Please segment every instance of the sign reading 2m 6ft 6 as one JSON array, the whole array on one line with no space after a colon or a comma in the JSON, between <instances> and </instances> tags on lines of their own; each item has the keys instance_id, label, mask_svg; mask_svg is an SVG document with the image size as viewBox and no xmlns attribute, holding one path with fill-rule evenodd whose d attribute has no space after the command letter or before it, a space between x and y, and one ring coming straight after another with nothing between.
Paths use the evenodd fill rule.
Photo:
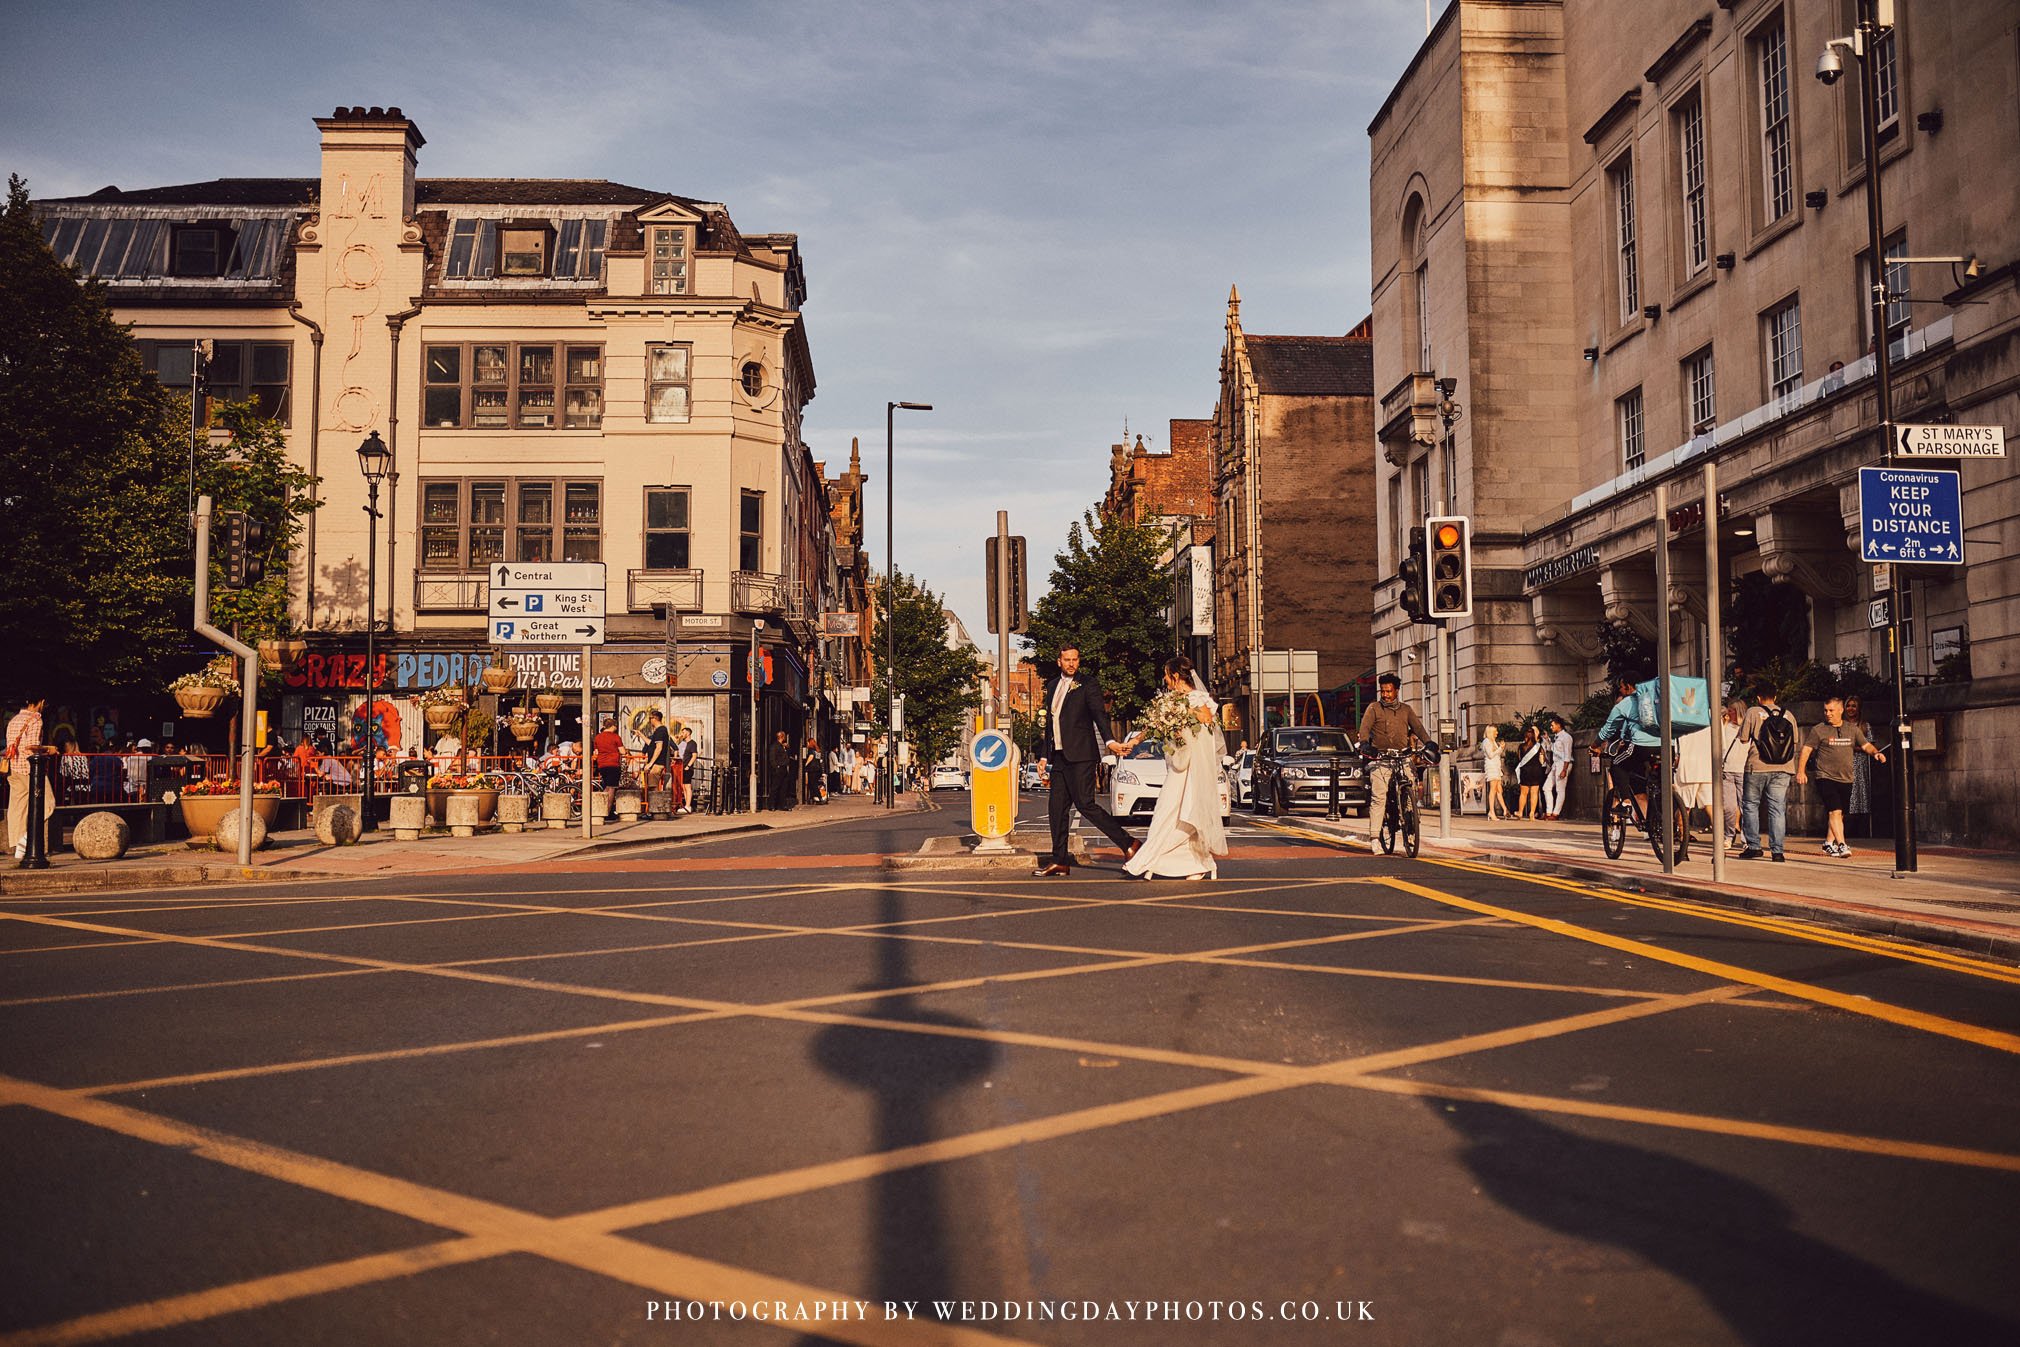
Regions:
<instances>
[{"instance_id":1,"label":"sign reading 2m 6ft 6","mask_svg":"<svg viewBox=\"0 0 2020 1347\"><path fill-rule=\"evenodd\" d=\"M1962 564L1964 531L1961 503L1960 475L1957 471L1915 468L1865 467L1860 470L1862 560L1871 563L1915 563Z\"/></svg>"}]
</instances>

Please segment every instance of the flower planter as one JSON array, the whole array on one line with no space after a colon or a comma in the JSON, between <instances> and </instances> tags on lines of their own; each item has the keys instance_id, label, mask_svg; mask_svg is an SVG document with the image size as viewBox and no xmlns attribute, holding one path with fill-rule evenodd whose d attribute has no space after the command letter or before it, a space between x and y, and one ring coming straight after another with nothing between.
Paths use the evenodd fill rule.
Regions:
<instances>
[{"instance_id":1,"label":"flower planter","mask_svg":"<svg viewBox=\"0 0 2020 1347\"><path fill-rule=\"evenodd\" d=\"M481 680L486 691L493 694L501 694L510 690L516 682L517 670L509 666L491 665L482 670Z\"/></svg>"},{"instance_id":2,"label":"flower planter","mask_svg":"<svg viewBox=\"0 0 2020 1347\"><path fill-rule=\"evenodd\" d=\"M494 818L499 793L497 789L441 790L431 788L428 792L428 809L431 820L439 825L447 822L447 803L451 796L472 798L478 802L478 823L488 823Z\"/></svg>"},{"instance_id":3,"label":"flower planter","mask_svg":"<svg viewBox=\"0 0 2020 1347\"><path fill-rule=\"evenodd\" d=\"M564 702L564 696L557 692L543 692L536 694L534 700L536 709L543 714L552 715L559 712Z\"/></svg>"},{"instance_id":4,"label":"flower planter","mask_svg":"<svg viewBox=\"0 0 2020 1347\"><path fill-rule=\"evenodd\" d=\"M284 671L290 669L299 661L306 650L306 642L296 639L281 640L264 640L259 643L258 651L261 667L269 671Z\"/></svg>"},{"instance_id":5,"label":"flower planter","mask_svg":"<svg viewBox=\"0 0 2020 1347\"><path fill-rule=\"evenodd\" d=\"M506 722L506 728L515 740L522 743L533 742L540 734L540 723L536 720L522 720L513 719Z\"/></svg>"},{"instance_id":6,"label":"flower planter","mask_svg":"<svg viewBox=\"0 0 2020 1347\"><path fill-rule=\"evenodd\" d=\"M212 838L224 816L240 806L240 794L234 791L226 795L180 796L179 805L185 827L192 839ZM282 798L277 795L254 795L253 811L271 829L278 814Z\"/></svg>"},{"instance_id":7,"label":"flower planter","mask_svg":"<svg viewBox=\"0 0 2020 1347\"><path fill-rule=\"evenodd\" d=\"M192 718L210 718L225 700L227 693L221 688L189 688L175 691L172 695L183 715Z\"/></svg>"},{"instance_id":8,"label":"flower planter","mask_svg":"<svg viewBox=\"0 0 2020 1347\"><path fill-rule=\"evenodd\" d=\"M444 704L423 707L424 720L428 728L439 733L451 729L462 714L463 708L456 704Z\"/></svg>"}]
</instances>

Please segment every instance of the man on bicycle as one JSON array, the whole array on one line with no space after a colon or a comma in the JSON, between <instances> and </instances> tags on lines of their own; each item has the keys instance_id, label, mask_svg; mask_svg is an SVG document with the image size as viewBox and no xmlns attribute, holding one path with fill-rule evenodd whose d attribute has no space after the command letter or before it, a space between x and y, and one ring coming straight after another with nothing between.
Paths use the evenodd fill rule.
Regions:
<instances>
[{"instance_id":1,"label":"man on bicycle","mask_svg":"<svg viewBox=\"0 0 2020 1347\"><path fill-rule=\"evenodd\" d=\"M1660 739L1643 728L1636 709L1635 683L1622 677L1616 684L1617 700L1599 731L1597 742L1615 755L1609 776L1615 790L1632 794L1644 818L1648 817L1649 778L1657 762L1655 751L1660 747Z\"/></svg>"},{"instance_id":2,"label":"man on bicycle","mask_svg":"<svg viewBox=\"0 0 2020 1347\"><path fill-rule=\"evenodd\" d=\"M1411 752L1418 744L1429 744L1432 738L1413 708L1399 700L1400 679L1393 673L1383 673L1378 678L1378 700L1365 710L1359 732L1362 752L1371 754ZM1390 764L1377 758L1369 766L1369 846L1375 846L1385 810L1392 769ZM1414 787L1414 775L1406 775L1407 782ZM1402 769L1408 774L1410 770L1406 764Z\"/></svg>"}]
</instances>

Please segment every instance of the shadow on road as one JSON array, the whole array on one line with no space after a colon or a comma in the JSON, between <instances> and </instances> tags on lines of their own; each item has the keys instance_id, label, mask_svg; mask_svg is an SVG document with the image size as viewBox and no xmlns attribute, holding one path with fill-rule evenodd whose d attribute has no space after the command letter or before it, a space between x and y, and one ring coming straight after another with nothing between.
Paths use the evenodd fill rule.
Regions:
<instances>
[{"instance_id":1,"label":"shadow on road","mask_svg":"<svg viewBox=\"0 0 2020 1347\"><path fill-rule=\"evenodd\" d=\"M934 1114L939 1099L989 1071L997 1058L996 1046L976 1039L896 1032L838 1024L822 1031L815 1040L814 1059L828 1074L873 1094L875 1106L874 1134L868 1151L879 1153L923 1145L938 1138ZM898 1301L957 1296L963 1287L988 1283L973 1267L964 1278L950 1234L949 1204L941 1165L921 1164L884 1173L873 1180L873 1281L858 1294L867 1301ZM913 985L921 980L910 967L908 942L900 940L876 941L877 961L873 976L859 990L880 990ZM973 1021L920 1009L910 996L877 1002L876 1016L963 1029L977 1028ZM902 895L890 889L879 892L879 922L903 921ZM801 1343L824 1343L829 1339L808 1335ZM967 1247L978 1247L972 1231Z\"/></svg>"},{"instance_id":2,"label":"shadow on road","mask_svg":"<svg viewBox=\"0 0 2020 1347\"><path fill-rule=\"evenodd\" d=\"M1732 1331L1733 1341L1765 1347L1824 1342L1836 1347L1898 1347L1915 1342L1962 1347L2020 1342L2020 1322L1999 1318L1912 1286L1884 1269L1793 1228L1793 1212L1779 1197L1751 1183L1693 1162L1624 1144L1577 1136L1525 1112L1491 1104L1435 1101L1433 1113L1470 1143L1461 1156L1491 1198L1513 1215L1581 1241L1620 1248L1689 1284Z\"/></svg>"}]
</instances>

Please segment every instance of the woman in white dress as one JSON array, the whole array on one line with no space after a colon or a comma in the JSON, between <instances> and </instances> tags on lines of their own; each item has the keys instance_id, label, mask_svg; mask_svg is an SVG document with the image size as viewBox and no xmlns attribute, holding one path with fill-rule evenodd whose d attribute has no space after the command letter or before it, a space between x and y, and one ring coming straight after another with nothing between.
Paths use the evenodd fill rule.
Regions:
<instances>
[{"instance_id":1,"label":"woman in white dress","mask_svg":"<svg viewBox=\"0 0 2020 1347\"><path fill-rule=\"evenodd\" d=\"M1501 742L1497 726L1490 724L1483 729L1480 747L1484 793L1490 819L1508 820L1509 815L1505 794L1505 750Z\"/></svg>"},{"instance_id":2,"label":"woman in white dress","mask_svg":"<svg viewBox=\"0 0 2020 1347\"><path fill-rule=\"evenodd\" d=\"M1197 722L1175 748L1166 744L1167 773L1145 839L1125 869L1140 878L1164 877L1202 879L1217 878L1216 857L1228 854L1219 801L1224 743L1216 722L1215 705L1188 658L1179 655L1165 662L1165 684L1169 690L1185 694Z\"/></svg>"}]
</instances>

